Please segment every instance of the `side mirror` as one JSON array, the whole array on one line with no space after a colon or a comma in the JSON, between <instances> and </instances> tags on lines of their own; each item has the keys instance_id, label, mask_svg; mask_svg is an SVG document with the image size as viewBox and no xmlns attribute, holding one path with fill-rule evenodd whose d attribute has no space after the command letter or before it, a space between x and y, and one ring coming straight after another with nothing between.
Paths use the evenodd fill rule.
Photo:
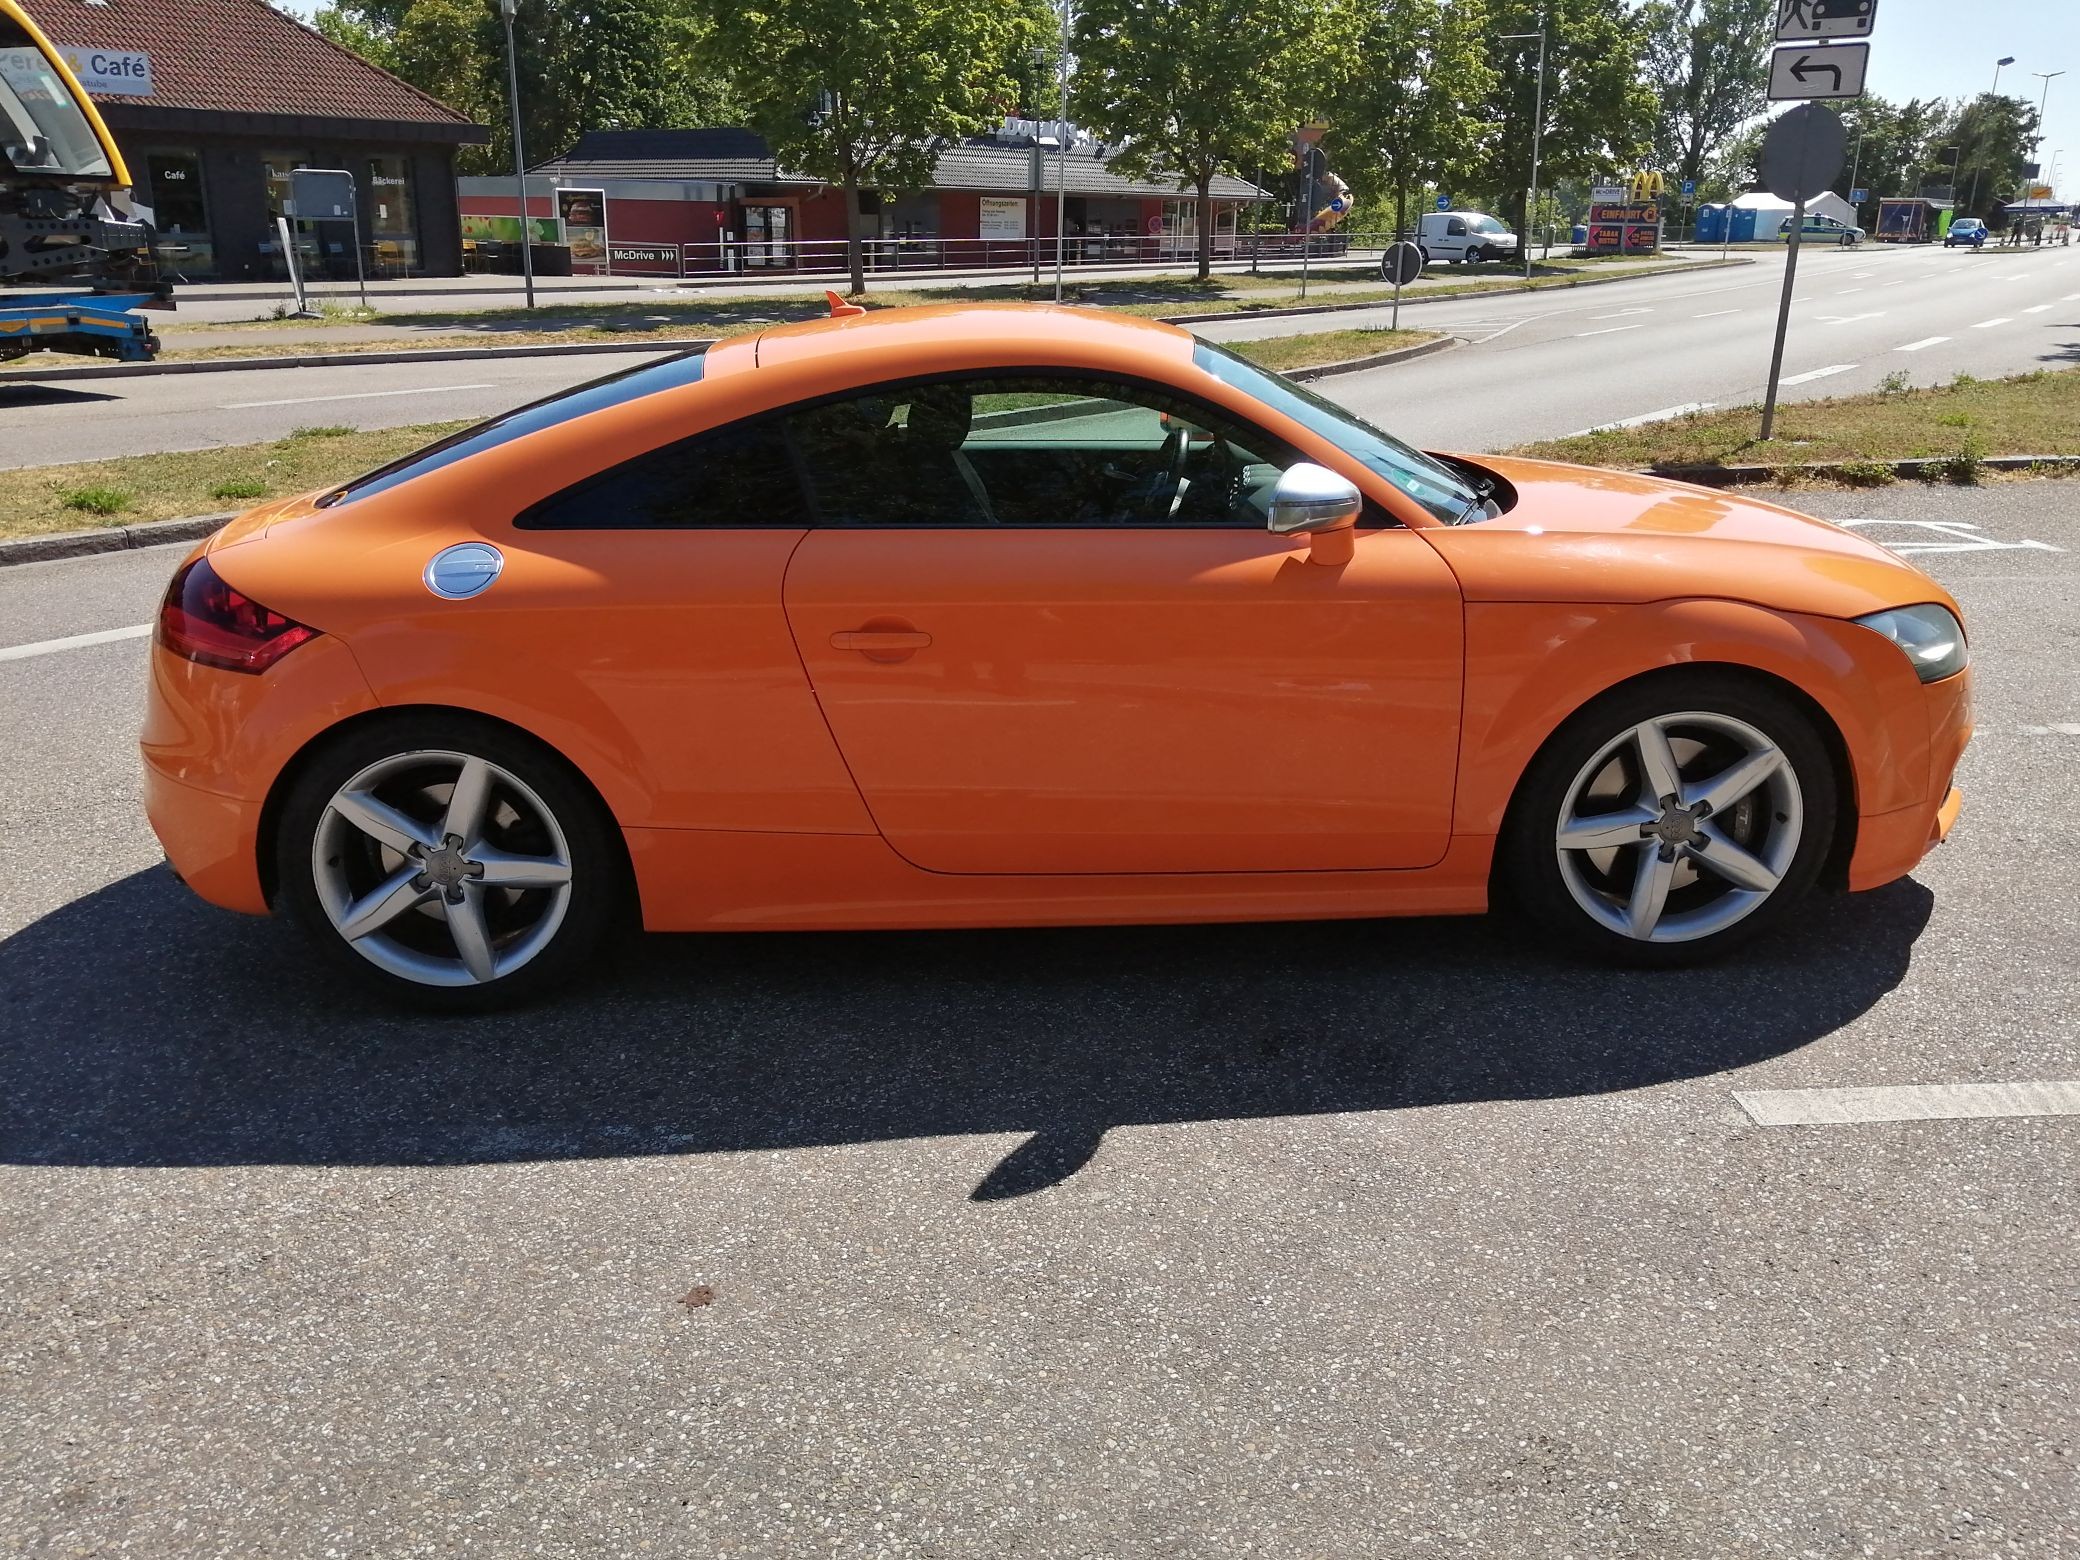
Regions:
<instances>
[{"instance_id":1,"label":"side mirror","mask_svg":"<svg viewBox=\"0 0 2080 1560\"><path fill-rule=\"evenodd\" d=\"M1348 479L1318 464L1300 461L1281 475L1271 495L1267 529L1275 535L1306 534L1310 543L1310 561L1332 566L1349 563L1354 551L1352 534L1362 510L1362 494Z\"/></svg>"}]
</instances>

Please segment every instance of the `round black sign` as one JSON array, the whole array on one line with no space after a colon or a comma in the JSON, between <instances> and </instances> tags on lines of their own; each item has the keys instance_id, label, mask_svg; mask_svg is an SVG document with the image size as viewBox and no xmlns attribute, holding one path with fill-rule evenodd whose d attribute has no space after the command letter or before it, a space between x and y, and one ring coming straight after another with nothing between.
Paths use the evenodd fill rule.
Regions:
<instances>
[{"instance_id":1,"label":"round black sign","mask_svg":"<svg viewBox=\"0 0 2080 1560\"><path fill-rule=\"evenodd\" d=\"M1380 266L1382 280L1392 285L1404 285L1418 278L1423 270L1422 253L1416 244L1405 241L1393 243L1383 254Z\"/></svg>"}]
</instances>

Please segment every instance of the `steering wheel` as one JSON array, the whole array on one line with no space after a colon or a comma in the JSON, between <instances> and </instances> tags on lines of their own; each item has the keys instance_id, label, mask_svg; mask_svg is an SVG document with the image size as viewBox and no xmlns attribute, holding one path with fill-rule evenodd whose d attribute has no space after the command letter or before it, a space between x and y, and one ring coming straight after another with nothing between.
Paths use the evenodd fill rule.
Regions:
<instances>
[{"instance_id":1,"label":"steering wheel","mask_svg":"<svg viewBox=\"0 0 2080 1560\"><path fill-rule=\"evenodd\" d=\"M1141 505L1141 518L1152 521L1168 521L1174 517L1182 501L1186 488L1185 472L1190 456L1191 430L1181 422L1174 422L1150 466L1148 476L1149 486Z\"/></svg>"}]
</instances>

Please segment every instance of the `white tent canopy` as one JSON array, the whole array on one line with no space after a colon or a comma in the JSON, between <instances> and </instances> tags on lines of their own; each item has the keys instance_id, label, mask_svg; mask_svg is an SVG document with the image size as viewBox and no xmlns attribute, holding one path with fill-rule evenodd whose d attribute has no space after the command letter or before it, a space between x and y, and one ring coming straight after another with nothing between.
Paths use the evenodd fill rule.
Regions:
<instances>
[{"instance_id":1,"label":"white tent canopy","mask_svg":"<svg viewBox=\"0 0 2080 1560\"><path fill-rule=\"evenodd\" d=\"M1766 226L1772 229L1794 211L1794 204L1766 191L1752 191L1738 197L1729 204L1736 209L1751 209L1757 213L1757 234L1762 234ZM1822 194L1807 203L1808 213L1827 216L1853 226L1856 222L1855 207L1848 201L1830 191Z\"/></svg>"}]
</instances>

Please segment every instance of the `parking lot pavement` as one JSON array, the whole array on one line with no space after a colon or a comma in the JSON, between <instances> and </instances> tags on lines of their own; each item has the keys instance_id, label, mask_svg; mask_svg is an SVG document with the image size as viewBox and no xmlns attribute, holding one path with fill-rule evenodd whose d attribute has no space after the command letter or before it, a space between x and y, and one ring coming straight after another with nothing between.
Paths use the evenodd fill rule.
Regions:
<instances>
[{"instance_id":1,"label":"parking lot pavement","mask_svg":"<svg viewBox=\"0 0 2080 1560\"><path fill-rule=\"evenodd\" d=\"M1077 932L649 939L553 1007L462 1023L369 1008L325 977L281 928L204 908L169 878L137 813L132 754L142 644L127 640L0 661L0 1550L31 1555L1777 1556L2070 1555L2080 1550L2080 1116L1762 1126L1737 1097L1769 1091L2080 1080L2080 830L2069 802L2080 739L2080 483L1797 497L1905 549L1962 524L1997 545L1922 555L1971 615L1980 718L1960 832L1908 882L1815 905L1793 931L1713 969L1649 977L1559 963L1505 924L1435 921ZM0 571L0 647L143 621L172 557L137 555Z\"/></svg>"}]
</instances>

